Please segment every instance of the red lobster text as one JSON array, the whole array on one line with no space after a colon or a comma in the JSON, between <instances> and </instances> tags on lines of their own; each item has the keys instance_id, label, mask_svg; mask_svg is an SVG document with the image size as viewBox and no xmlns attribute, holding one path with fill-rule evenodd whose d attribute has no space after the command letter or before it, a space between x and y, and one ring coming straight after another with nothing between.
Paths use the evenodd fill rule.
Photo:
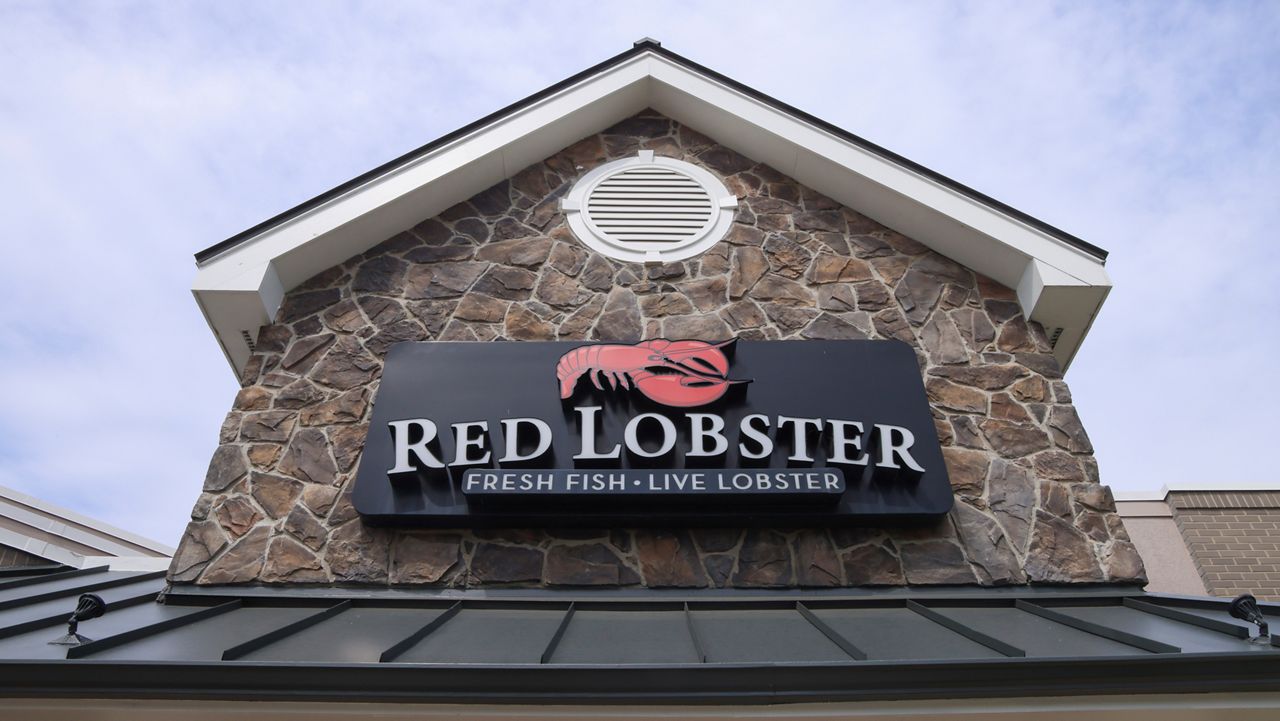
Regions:
<instances>
[{"instance_id":1,"label":"red lobster text","mask_svg":"<svg viewBox=\"0 0 1280 721\"><path fill-rule=\"evenodd\" d=\"M635 389L651 400L671 407L697 407L713 402L723 396L731 385L750 381L728 379L729 362L721 349L734 343L735 339L716 344L695 340L652 339L631 345L605 344L579 347L563 355L558 362L556 370L562 400L572 395L579 378L587 374L597 389L603 390L602 378L613 388Z\"/></svg>"}]
</instances>

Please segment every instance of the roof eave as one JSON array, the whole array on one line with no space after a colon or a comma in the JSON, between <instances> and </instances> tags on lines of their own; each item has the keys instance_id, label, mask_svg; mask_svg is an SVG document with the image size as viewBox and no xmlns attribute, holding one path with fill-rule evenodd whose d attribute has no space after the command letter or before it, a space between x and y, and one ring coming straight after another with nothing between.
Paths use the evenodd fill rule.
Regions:
<instances>
[{"instance_id":1,"label":"roof eave","mask_svg":"<svg viewBox=\"0 0 1280 721\"><path fill-rule=\"evenodd\" d=\"M196 255L199 271L192 290L236 373L248 362L258 327L270 323L286 292L316 273L345 260L512 175L568 145L650 106L691 127L707 130L719 142L776 169L1014 289L1026 315L1059 335L1054 354L1066 369L1110 290L1104 251L893 153L687 60L646 39L624 53L418 149Z\"/></svg>"}]
</instances>

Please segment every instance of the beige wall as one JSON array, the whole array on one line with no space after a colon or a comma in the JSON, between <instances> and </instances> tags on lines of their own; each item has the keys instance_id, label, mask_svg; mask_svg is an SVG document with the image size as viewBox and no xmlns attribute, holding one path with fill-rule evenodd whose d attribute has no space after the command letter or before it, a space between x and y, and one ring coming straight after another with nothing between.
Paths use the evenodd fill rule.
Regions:
<instances>
[{"instance_id":1,"label":"beige wall","mask_svg":"<svg viewBox=\"0 0 1280 721\"><path fill-rule=\"evenodd\" d=\"M1280 693L1220 693L1194 694L1082 696L991 699L935 699L895 701L696 706L563 705L551 706L464 704L265 702L170 700L64 699L7 699L0 707L0 721L58 721L91 719L98 721L337 721L345 720L410 721L438 720L459 721L598 721L602 719L624 719L628 721L722 721L808 719L815 721L937 721L941 719L1015 721L1132 721L1138 717L1167 721L1274 721L1280 708Z\"/></svg>"},{"instance_id":2,"label":"beige wall","mask_svg":"<svg viewBox=\"0 0 1280 721\"><path fill-rule=\"evenodd\" d=\"M1280 489L1273 484L1262 484L1242 489L1227 487L1212 489L1179 487L1163 489L1157 494L1130 494L1117 500L1117 508L1132 539L1146 565L1150 581L1147 591L1228 597L1248 592L1263 600L1280 600Z\"/></svg>"},{"instance_id":3,"label":"beige wall","mask_svg":"<svg viewBox=\"0 0 1280 721\"><path fill-rule=\"evenodd\" d=\"M1207 591L1168 504L1164 501L1119 501L1116 506L1132 541L1137 548L1146 566L1149 581L1145 590L1152 592L1192 595L1205 595Z\"/></svg>"}]
</instances>

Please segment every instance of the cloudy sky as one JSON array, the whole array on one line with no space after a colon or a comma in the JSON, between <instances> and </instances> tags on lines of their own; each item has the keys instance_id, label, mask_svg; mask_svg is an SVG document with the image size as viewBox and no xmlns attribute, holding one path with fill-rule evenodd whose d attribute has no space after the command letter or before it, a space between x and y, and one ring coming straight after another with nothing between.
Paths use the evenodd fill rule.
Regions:
<instances>
[{"instance_id":1,"label":"cloudy sky","mask_svg":"<svg viewBox=\"0 0 1280 721\"><path fill-rule=\"evenodd\" d=\"M193 253L383 162L629 47L643 36L1109 249L1115 288L1068 376L1107 483L1118 490L1153 490L1172 482L1280 481L1272 449L1280 303L1280 3L807 3L579 2L531 3L37 2L0 2L0 482L173 545L193 501L237 385L189 293Z\"/></svg>"}]
</instances>

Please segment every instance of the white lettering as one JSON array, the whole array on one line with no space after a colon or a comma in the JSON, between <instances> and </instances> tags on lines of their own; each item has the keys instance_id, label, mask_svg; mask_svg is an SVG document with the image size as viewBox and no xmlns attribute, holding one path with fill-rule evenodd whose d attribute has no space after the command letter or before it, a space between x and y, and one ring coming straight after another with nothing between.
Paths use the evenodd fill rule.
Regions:
<instances>
[{"instance_id":1,"label":"white lettering","mask_svg":"<svg viewBox=\"0 0 1280 721\"><path fill-rule=\"evenodd\" d=\"M482 457L473 460L469 456L471 448L485 450L485 435L488 431L488 421L478 421L452 424L455 441L455 459L449 466L457 466L481 464L487 463L491 457L491 453L486 449ZM472 429L477 429L481 432L477 435L471 434Z\"/></svg>"},{"instance_id":2,"label":"white lettering","mask_svg":"<svg viewBox=\"0 0 1280 721\"><path fill-rule=\"evenodd\" d=\"M539 418L515 418L501 421L505 443L505 451L498 463L509 463L527 461L540 457L550 449L552 441L552 432L549 424ZM538 434L538 440L536 448L527 454L520 455L519 450L519 442L520 438L519 429L522 424L526 424L535 428Z\"/></svg>"},{"instance_id":3,"label":"white lettering","mask_svg":"<svg viewBox=\"0 0 1280 721\"><path fill-rule=\"evenodd\" d=\"M879 433L879 440L880 456L877 466L891 468L901 468L893 459L896 455L911 469L922 473L926 470L918 464L910 453L910 449L914 444L914 435L908 429L896 426L876 424L875 427ZM901 443L894 443L894 433L900 434L903 439Z\"/></svg>"},{"instance_id":4,"label":"white lettering","mask_svg":"<svg viewBox=\"0 0 1280 721\"><path fill-rule=\"evenodd\" d=\"M626 479L625 474L604 472L593 473L574 472L567 474L565 483L566 489L571 492L620 492L626 490Z\"/></svg>"},{"instance_id":5,"label":"white lettering","mask_svg":"<svg viewBox=\"0 0 1280 721\"><path fill-rule=\"evenodd\" d=\"M867 465L868 457L862 448L862 435L864 431L863 425L858 422L834 420L828 420L831 429L832 447L832 454L828 461L835 463L841 463L857 465ZM849 458L846 454L849 447L855 451L855 458ZM847 428L852 428L857 432L850 438L847 433Z\"/></svg>"},{"instance_id":6,"label":"white lettering","mask_svg":"<svg viewBox=\"0 0 1280 721\"><path fill-rule=\"evenodd\" d=\"M788 457L791 461L812 462L815 460L810 453L808 439L809 435L806 431L807 426L813 426L816 430L820 430L822 426L822 420L817 418L806 418L779 416L776 423L780 432L785 424L793 424L792 452Z\"/></svg>"},{"instance_id":7,"label":"white lettering","mask_svg":"<svg viewBox=\"0 0 1280 721\"><path fill-rule=\"evenodd\" d=\"M695 413L688 414L691 426L691 449L686 455L692 457L710 457L723 455L727 452L729 444L727 438L722 434L726 424L722 417L713 414ZM714 442L711 449L706 449L706 442L708 438Z\"/></svg>"},{"instance_id":8,"label":"white lettering","mask_svg":"<svg viewBox=\"0 0 1280 721\"><path fill-rule=\"evenodd\" d=\"M627 420L622 443L608 444L603 435L602 406L576 407L581 438L575 461L620 460L624 446L635 457L650 459L681 453L689 459L725 456L734 442L743 461L772 458L781 438L792 464L814 464L821 452L831 464L907 469L923 474L925 470L912 454L916 438L911 430L896 425L870 424L848 420L749 414L739 420L736 439L726 432L726 420L721 414L685 412L689 432L687 445L676 425L683 420L658 413L643 413ZM488 420L452 423L454 453L449 466L486 466L496 457L499 464L518 464L548 457L555 440L555 427L546 420L527 416L497 420L501 425L501 454L499 458L497 428L491 437ZM388 422L393 437L394 463L389 475L446 467L440 445L450 441L440 436L436 422L419 418ZM771 483L781 483L776 476Z\"/></svg>"},{"instance_id":9,"label":"white lettering","mask_svg":"<svg viewBox=\"0 0 1280 721\"><path fill-rule=\"evenodd\" d=\"M418 468L411 461L411 456L415 457L423 466L431 468L444 468L444 464L426 447L436 438L438 430L435 423L426 419L411 419L388 422L392 432L395 454L395 466L387 473L401 473L412 472ZM409 443L412 428L418 428L422 434L422 438L416 443Z\"/></svg>"},{"instance_id":10,"label":"white lettering","mask_svg":"<svg viewBox=\"0 0 1280 721\"><path fill-rule=\"evenodd\" d=\"M654 413L645 413L632 418L627 424L624 434L624 441L629 451L641 457L652 458L664 455L673 449L676 441L677 431L673 422L665 416ZM638 438L638 428L640 423L649 419L656 421L662 430L662 439L657 450L651 452L644 449Z\"/></svg>"},{"instance_id":11,"label":"white lettering","mask_svg":"<svg viewBox=\"0 0 1280 721\"><path fill-rule=\"evenodd\" d=\"M615 459L620 457L621 445L616 443L610 452L600 453L596 448L597 424L597 416L602 408L598 406L576 408L581 418L581 448L579 453L572 458L576 460L591 459Z\"/></svg>"},{"instance_id":12,"label":"white lettering","mask_svg":"<svg viewBox=\"0 0 1280 721\"><path fill-rule=\"evenodd\" d=\"M745 439L749 439L759 446L759 450L755 452L749 451L745 442L739 442L739 452L743 458L752 459L761 459L769 457L773 453L774 445L767 432L769 427L769 420L767 416L760 414L751 414L744 417L740 423L740 433ZM763 420L763 427L758 429L752 425Z\"/></svg>"}]
</instances>

